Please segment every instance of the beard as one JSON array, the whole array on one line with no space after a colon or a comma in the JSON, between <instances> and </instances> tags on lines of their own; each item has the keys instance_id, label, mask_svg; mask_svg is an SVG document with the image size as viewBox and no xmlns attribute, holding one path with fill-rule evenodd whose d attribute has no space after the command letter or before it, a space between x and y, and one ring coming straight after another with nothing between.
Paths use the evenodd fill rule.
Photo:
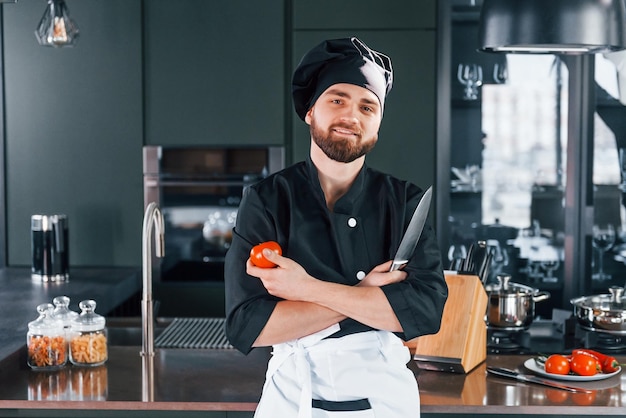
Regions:
<instances>
[{"instance_id":1,"label":"beard","mask_svg":"<svg viewBox=\"0 0 626 418\"><path fill-rule=\"evenodd\" d=\"M355 141L342 137L335 137L332 128L337 127L348 129L355 129L351 126L347 126L339 124L330 126L327 131L317 125L313 117L310 126L310 133L313 140L317 145L325 154L329 158L335 161L345 163L349 163L366 154L374 148L378 138L376 133L370 138L364 139L361 132L355 135Z\"/></svg>"}]
</instances>

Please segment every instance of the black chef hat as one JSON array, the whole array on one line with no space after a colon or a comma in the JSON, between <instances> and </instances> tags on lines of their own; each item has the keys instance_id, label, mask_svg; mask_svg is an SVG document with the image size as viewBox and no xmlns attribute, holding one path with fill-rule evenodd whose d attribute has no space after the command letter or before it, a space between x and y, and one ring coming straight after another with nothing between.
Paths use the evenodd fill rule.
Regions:
<instances>
[{"instance_id":1,"label":"black chef hat","mask_svg":"<svg viewBox=\"0 0 626 418\"><path fill-rule=\"evenodd\" d=\"M371 91L378 97L382 110L387 95L391 89L393 76L390 58L385 55L371 49L356 37L324 41L309 51L302 59L294 73L292 81L292 93L295 111L303 121L307 112L323 92L332 85L340 83L348 83L363 87Z\"/></svg>"}]
</instances>

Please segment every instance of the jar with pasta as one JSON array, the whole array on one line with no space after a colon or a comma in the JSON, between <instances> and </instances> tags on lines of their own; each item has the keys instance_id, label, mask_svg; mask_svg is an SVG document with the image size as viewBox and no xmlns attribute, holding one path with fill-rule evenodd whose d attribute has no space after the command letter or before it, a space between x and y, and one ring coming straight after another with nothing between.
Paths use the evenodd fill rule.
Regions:
<instances>
[{"instance_id":1,"label":"jar with pasta","mask_svg":"<svg viewBox=\"0 0 626 418\"><path fill-rule=\"evenodd\" d=\"M108 357L107 340L106 321L104 317L96 313L95 314L96 302L93 300L80 301L79 306L81 312L78 317L73 320L71 325L70 350L70 360L74 365L81 366L97 366L105 363Z\"/></svg>"},{"instance_id":2,"label":"jar with pasta","mask_svg":"<svg viewBox=\"0 0 626 418\"><path fill-rule=\"evenodd\" d=\"M67 342L63 322L52 317L53 305L47 303L36 306L40 317L28 324L27 341L27 363L33 370L57 370L64 366L67 362Z\"/></svg>"}]
</instances>

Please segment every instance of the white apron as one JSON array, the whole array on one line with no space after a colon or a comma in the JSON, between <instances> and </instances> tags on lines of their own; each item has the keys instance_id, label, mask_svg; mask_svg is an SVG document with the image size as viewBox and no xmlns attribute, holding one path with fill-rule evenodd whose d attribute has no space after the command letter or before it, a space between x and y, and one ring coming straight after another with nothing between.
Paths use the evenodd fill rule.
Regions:
<instances>
[{"instance_id":1,"label":"white apron","mask_svg":"<svg viewBox=\"0 0 626 418\"><path fill-rule=\"evenodd\" d=\"M420 416L420 402L417 384L414 374L406 365L410 359L410 353L397 336L387 331L372 331L354 334L339 338L323 339L339 330L339 325L335 324L329 328L303 338L275 345L269 362L262 394L254 418L330 418L334 417L349 418L416 418Z\"/></svg>"}]
</instances>

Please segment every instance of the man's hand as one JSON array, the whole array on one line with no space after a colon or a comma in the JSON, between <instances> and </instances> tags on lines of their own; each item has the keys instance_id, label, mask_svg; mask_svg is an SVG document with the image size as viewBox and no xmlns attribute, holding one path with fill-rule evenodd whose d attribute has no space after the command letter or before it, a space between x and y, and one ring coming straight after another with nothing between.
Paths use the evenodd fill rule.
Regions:
<instances>
[{"instance_id":1,"label":"man's hand","mask_svg":"<svg viewBox=\"0 0 626 418\"><path fill-rule=\"evenodd\" d=\"M317 280L306 272L303 267L296 262L266 249L263 253L266 259L278 265L274 268L261 268L254 266L249 259L246 265L248 274L257 277L262 281L264 286L270 294L287 300L298 301L306 301L308 285ZM363 279L357 286L368 287L379 287L388 284L400 282L406 279L407 273L401 270L389 271L391 266L392 261L390 260L373 268Z\"/></svg>"},{"instance_id":2,"label":"man's hand","mask_svg":"<svg viewBox=\"0 0 626 418\"><path fill-rule=\"evenodd\" d=\"M392 262L391 260L373 268L362 280L357 286L377 286L379 287L388 284L400 282L406 279L407 273L401 270L389 271L391 267Z\"/></svg>"},{"instance_id":3,"label":"man's hand","mask_svg":"<svg viewBox=\"0 0 626 418\"><path fill-rule=\"evenodd\" d=\"M278 267L270 268L263 268L257 267L251 263L249 258L246 264L246 271L249 275L257 277L262 281L264 286L270 294L287 300L298 301L304 301L305 299L307 285L317 280L308 274L301 265L290 259L277 254L269 249L264 249L263 254L266 259L276 264Z\"/></svg>"},{"instance_id":4,"label":"man's hand","mask_svg":"<svg viewBox=\"0 0 626 418\"><path fill-rule=\"evenodd\" d=\"M295 261L277 254L270 250L264 250L264 257L278 266L273 268L262 268L254 266L249 259L246 263L246 270L249 275L259 278L269 293L284 300L278 303L264 329L255 342L255 346L271 345L314 333L348 317L377 329L382 329L394 332L402 332L402 328L386 297L379 286L402 281L407 277L407 273L397 270L390 272L391 262L387 262L373 268L357 286L351 286L319 280L308 274L302 266Z\"/></svg>"}]
</instances>

